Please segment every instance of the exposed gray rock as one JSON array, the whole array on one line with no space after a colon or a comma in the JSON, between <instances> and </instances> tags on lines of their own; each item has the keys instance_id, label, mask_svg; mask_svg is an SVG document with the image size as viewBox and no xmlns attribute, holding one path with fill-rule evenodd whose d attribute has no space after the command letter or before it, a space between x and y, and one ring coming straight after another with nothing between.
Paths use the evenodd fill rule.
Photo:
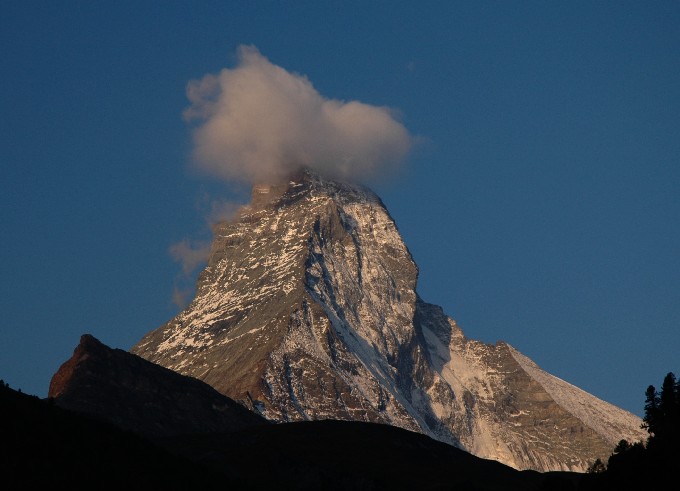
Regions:
<instances>
[{"instance_id":1,"label":"exposed gray rock","mask_svg":"<svg viewBox=\"0 0 680 491\"><path fill-rule=\"evenodd\" d=\"M606 458L621 438L635 441L645 438L639 418L544 372L506 343L489 345L466 339L459 327L436 306L423 302L416 293L418 270L393 221L379 198L367 189L305 172L278 186L254 186L252 202L235 221L217 226L209 263L198 279L195 300L173 320L146 335L131 351L161 365L202 380L229 397L246 401L264 417L276 421L333 419L381 422L421 432L464 449L478 456L497 460L519 469L584 471L596 458Z\"/></svg>"}]
</instances>

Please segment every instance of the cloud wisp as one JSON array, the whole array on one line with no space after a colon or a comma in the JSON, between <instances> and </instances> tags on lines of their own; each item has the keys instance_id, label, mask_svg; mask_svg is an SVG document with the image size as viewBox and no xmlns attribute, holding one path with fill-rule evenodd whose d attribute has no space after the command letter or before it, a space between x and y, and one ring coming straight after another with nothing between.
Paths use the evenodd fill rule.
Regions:
<instances>
[{"instance_id":1,"label":"cloud wisp","mask_svg":"<svg viewBox=\"0 0 680 491\"><path fill-rule=\"evenodd\" d=\"M193 159L199 168L222 179L249 183L278 181L304 166L335 177L358 179L373 177L380 173L391 173L409 152L414 139L398 120L393 110L356 101L341 101L323 97L306 77L290 72L272 63L253 46L241 46L238 50L238 62L234 68L225 68L217 74L209 74L188 84L187 95L191 103L184 113L185 120L195 122Z\"/></svg>"},{"instance_id":2,"label":"cloud wisp","mask_svg":"<svg viewBox=\"0 0 680 491\"><path fill-rule=\"evenodd\" d=\"M209 256L211 246L210 242L204 241L190 241L185 239L170 246L169 252L173 259L181 264L184 275L187 275L194 271L200 265L206 262Z\"/></svg>"},{"instance_id":3,"label":"cloud wisp","mask_svg":"<svg viewBox=\"0 0 680 491\"><path fill-rule=\"evenodd\" d=\"M176 274L174 290L172 297L174 303L180 310L187 306L195 291L194 287L196 270L205 266L209 259L211 250L212 239L194 240L187 237L169 246L168 252L172 259L181 266L181 273ZM230 201L209 199L206 195L198 204L203 208L209 208L205 211L206 219L206 231L213 231L215 226L223 222L232 220L243 208L243 204Z\"/></svg>"}]
</instances>

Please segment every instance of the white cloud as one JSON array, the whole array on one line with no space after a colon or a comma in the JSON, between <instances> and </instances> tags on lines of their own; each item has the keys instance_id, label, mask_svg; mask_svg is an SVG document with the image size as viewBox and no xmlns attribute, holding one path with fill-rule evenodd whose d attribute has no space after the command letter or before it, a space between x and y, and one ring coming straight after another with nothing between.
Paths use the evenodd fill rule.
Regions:
<instances>
[{"instance_id":1,"label":"white cloud","mask_svg":"<svg viewBox=\"0 0 680 491\"><path fill-rule=\"evenodd\" d=\"M409 153L413 139L406 129L395 117L394 110L353 101L346 102L326 98L319 94L307 78L274 65L253 46L241 46L238 51L238 64L233 68L226 68L216 75L209 74L188 84L187 93L191 105L185 112L185 119L199 122L194 130L194 160L200 168L211 174L230 181L259 182L282 179L301 167L308 167L333 176L359 179L390 171Z\"/></svg>"}]
</instances>

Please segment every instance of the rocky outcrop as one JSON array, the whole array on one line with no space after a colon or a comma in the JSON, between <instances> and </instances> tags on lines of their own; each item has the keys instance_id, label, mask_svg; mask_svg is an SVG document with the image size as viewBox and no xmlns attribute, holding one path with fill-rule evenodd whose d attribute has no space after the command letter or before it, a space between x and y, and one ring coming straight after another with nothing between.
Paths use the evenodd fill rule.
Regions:
<instances>
[{"instance_id":1,"label":"rocky outcrop","mask_svg":"<svg viewBox=\"0 0 680 491\"><path fill-rule=\"evenodd\" d=\"M584 471L596 458L606 458L621 438L635 441L644 438L639 418L547 374L506 343L488 345L467 339L455 322L438 308L421 300L416 292L418 270L394 222L378 197L366 188L304 172L282 185L253 187L253 201L236 220L216 227L209 263L198 279L195 300L173 320L144 336L130 351L155 363L202 380L229 397L250 402L255 410L273 422L330 419L381 422L424 433L485 458L494 459L519 469Z\"/></svg>"},{"instance_id":2,"label":"rocky outcrop","mask_svg":"<svg viewBox=\"0 0 680 491\"><path fill-rule=\"evenodd\" d=\"M264 419L200 381L177 373L119 349L111 349L90 335L82 336L71 358L64 363L54 375L50 384L48 397L53 398L58 406L110 422L120 427L146 436L159 437L198 433L235 431L268 423Z\"/></svg>"}]
</instances>

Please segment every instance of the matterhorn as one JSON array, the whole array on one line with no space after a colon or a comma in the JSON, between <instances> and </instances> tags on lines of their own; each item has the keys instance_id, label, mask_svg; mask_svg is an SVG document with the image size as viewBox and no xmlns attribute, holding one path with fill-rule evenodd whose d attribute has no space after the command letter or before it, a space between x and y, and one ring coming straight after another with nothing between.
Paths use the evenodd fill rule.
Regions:
<instances>
[{"instance_id":1,"label":"matterhorn","mask_svg":"<svg viewBox=\"0 0 680 491\"><path fill-rule=\"evenodd\" d=\"M251 202L233 220L216 225L208 264L199 276L193 301L173 319L144 336L130 352L180 373L204 381L219 392L242 403L272 422L332 419L383 423L425 434L484 458L493 459L517 469L585 471L597 458L606 459L620 440L637 441L646 438L641 419L546 372L505 341L490 345L467 338L459 326L437 306L428 303L417 294L418 269L393 220L379 197L367 188L304 170L277 184L254 185Z\"/></svg>"}]
</instances>

